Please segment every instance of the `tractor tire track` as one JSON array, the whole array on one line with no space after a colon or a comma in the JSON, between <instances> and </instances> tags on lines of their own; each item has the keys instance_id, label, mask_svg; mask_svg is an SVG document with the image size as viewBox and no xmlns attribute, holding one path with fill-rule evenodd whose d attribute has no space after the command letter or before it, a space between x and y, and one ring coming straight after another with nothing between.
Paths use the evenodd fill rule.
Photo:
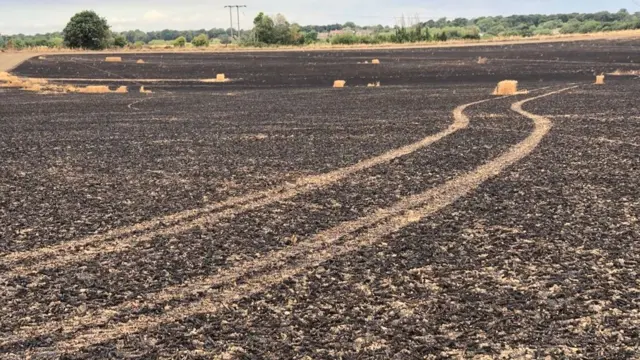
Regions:
<instances>
[{"instance_id":1,"label":"tractor tire track","mask_svg":"<svg viewBox=\"0 0 640 360\"><path fill-rule=\"evenodd\" d=\"M153 219L134 225L112 230L106 233L94 235L43 248L20 252L10 253L0 258L0 265L12 269L0 275L0 278L9 278L29 275L39 271L85 261L99 254L121 252L131 249L139 244L151 241L154 237L168 235L184 231L197 226L206 226L227 218L280 201L286 200L302 194L317 190L338 182L353 174L407 155L432 144L468 126L468 119L461 113L466 107L496 99L496 97L458 106L453 112L454 121L447 129L426 137L419 141L362 161L350 166L334 170L327 173L299 178L294 185L283 185L270 189L251 193L243 196L235 197L198 209L193 209ZM165 228L154 229L161 226Z\"/></svg>"},{"instance_id":2,"label":"tractor tire track","mask_svg":"<svg viewBox=\"0 0 640 360\"><path fill-rule=\"evenodd\" d=\"M532 152L551 128L551 120L525 111L521 108L524 103L570 90L573 86L526 99L512 104L510 109L534 121L534 129L527 138L512 147L509 151L469 172L422 193L408 197L389 208L379 210L372 215L344 223L315 235L312 239L297 246L276 252L257 260L251 261L217 275L201 278L184 285L168 288L145 299L145 303L131 302L90 313L84 316L20 329L0 345L6 347L28 338L43 336L54 332L71 338L58 343L54 349L63 352L74 352L91 345L103 342L156 327L168 322L178 321L203 312L216 312L241 299L261 292L271 286L297 275L330 259L354 251L440 210L473 191L484 182L498 175L507 168ZM228 284L227 288L220 292L188 305L171 309L160 315L145 315L120 323L111 320L119 312L135 306L143 306L150 302L162 302L181 299L202 293L214 286L222 286ZM266 269L267 273L251 276L241 285L234 286L234 281L252 273ZM457 107L453 115L467 119L463 112L467 107L481 102L477 102ZM277 269L273 269L275 262L289 264ZM366 231L358 236L353 233L368 227ZM77 335L83 327L91 327L81 334Z\"/></svg>"}]
</instances>

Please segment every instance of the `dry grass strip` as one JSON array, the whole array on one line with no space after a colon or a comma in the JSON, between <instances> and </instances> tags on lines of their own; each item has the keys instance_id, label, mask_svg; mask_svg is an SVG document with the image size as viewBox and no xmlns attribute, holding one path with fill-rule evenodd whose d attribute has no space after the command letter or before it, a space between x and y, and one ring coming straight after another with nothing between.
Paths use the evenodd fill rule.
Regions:
<instances>
[{"instance_id":1,"label":"dry grass strip","mask_svg":"<svg viewBox=\"0 0 640 360\"><path fill-rule=\"evenodd\" d=\"M622 70L618 69L611 73L608 73L608 75L615 76L640 76L640 70Z\"/></svg>"},{"instance_id":2,"label":"dry grass strip","mask_svg":"<svg viewBox=\"0 0 640 360\"><path fill-rule=\"evenodd\" d=\"M218 79L220 78L216 78L212 79L200 79L199 81L203 83L223 83L232 81L232 80L228 78Z\"/></svg>"},{"instance_id":3,"label":"dry grass strip","mask_svg":"<svg viewBox=\"0 0 640 360\"><path fill-rule=\"evenodd\" d=\"M157 78L143 79L133 78L135 79L127 78L118 78L114 81L121 83L171 83L194 82L210 83L225 82L231 82L235 80L227 78L223 81L219 81L216 79L198 79L190 78L182 79L170 78L172 79L164 78ZM102 78L44 78L43 80L60 82L69 81L88 83L95 82L113 82L114 79Z\"/></svg>"},{"instance_id":4,"label":"dry grass strip","mask_svg":"<svg viewBox=\"0 0 640 360\"><path fill-rule=\"evenodd\" d=\"M458 107L453 111L454 121L448 128L414 143L389 151L378 156L361 161L353 165L322 174L299 178L294 185L286 185L233 198L198 209L189 210L153 219L134 225L115 229L103 234L94 235L38 249L8 254L0 258L0 263L13 270L0 274L0 279L30 275L41 270L63 266L84 261L108 252L122 252L132 248L141 243L149 242L156 236L175 234L197 226L206 226L214 224L220 220L276 202L284 200L331 185L353 174L406 155L410 154L460 130L467 127L469 122L461 112L468 106L491 100L487 99ZM162 224L170 225L163 229L148 231ZM18 265L25 261L35 262L31 265ZM176 223L195 217L199 217L181 224ZM138 235L134 233L149 231Z\"/></svg>"},{"instance_id":5,"label":"dry grass strip","mask_svg":"<svg viewBox=\"0 0 640 360\"><path fill-rule=\"evenodd\" d=\"M0 87L12 88L16 88L27 91L42 93L55 93L59 94L70 93L96 94L113 93L127 93L127 86L121 86L112 92L108 86L98 85L82 87L78 87L67 85L52 84L47 79L33 78L26 78L20 77L4 72L0 72Z\"/></svg>"},{"instance_id":6,"label":"dry grass strip","mask_svg":"<svg viewBox=\"0 0 640 360\"><path fill-rule=\"evenodd\" d=\"M105 60L105 62L122 62L122 58L120 57L106 57Z\"/></svg>"},{"instance_id":7,"label":"dry grass strip","mask_svg":"<svg viewBox=\"0 0 640 360\"><path fill-rule=\"evenodd\" d=\"M169 287L150 295L143 301L132 301L114 307L92 311L86 315L55 322L23 328L15 332L11 338L4 342L3 346L23 339L47 334L53 331L68 335L76 335L80 327L90 326L94 328L56 345L56 351L73 352L88 346L129 334L146 331L168 322L174 322L201 313L214 313L245 297L264 291L270 287L335 257L354 251L438 211L471 192L484 182L498 175L506 168L531 153L551 128L551 122L546 118L526 112L520 107L526 102L565 91L576 87L570 87L514 103L511 109L533 120L535 125L533 132L525 139L497 158L486 163L476 169L420 194L408 197L388 208L379 210L368 216L340 224L316 235L311 239L295 246L274 252L255 260L248 261L215 275L191 280L185 284ZM144 315L123 323L110 322L115 314L126 309L172 300L177 300L202 293L214 286L233 283L237 278L262 270L268 271L250 278L240 286L230 285L227 289L186 306L174 308L158 316ZM468 122L468 118L462 113L466 107L488 100L484 100L456 108L454 115ZM351 235L354 231L369 227L365 233L359 236ZM290 264L276 270L276 264Z\"/></svg>"}]
</instances>

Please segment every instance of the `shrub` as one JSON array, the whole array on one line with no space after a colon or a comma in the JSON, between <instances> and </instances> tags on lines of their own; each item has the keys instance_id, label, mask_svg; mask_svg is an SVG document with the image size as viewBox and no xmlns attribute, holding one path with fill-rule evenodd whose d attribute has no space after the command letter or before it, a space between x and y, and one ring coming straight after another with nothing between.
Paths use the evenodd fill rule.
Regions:
<instances>
[{"instance_id":1,"label":"shrub","mask_svg":"<svg viewBox=\"0 0 640 360\"><path fill-rule=\"evenodd\" d=\"M179 47L185 47L187 42L185 37L183 36L181 36L174 40L174 41L173 45Z\"/></svg>"},{"instance_id":2,"label":"shrub","mask_svg":"<svg viewBox=\"0 0 640 360\"><path fill-rule=\"evenodd\" d=\"M537 28L534 32L533 31L534 35L553 35L553 31L551 29L545 28Z\"/></svg>"},{"instance_id":3,"label":"shrub","mask_svg":"<svg viewBox=\"0 0 640 360\"><path fill-rule=\"evenodd\" d=\"M119 47L121 48L126 46L128 44L127 40L124 36L120 35L119 35L114 38L114 46Z\"/></svg>"},{"instance_id":4,"label":"shrub","mask_svg":"<svg viewBox=\"0 0 640 360\"><path fill-rule=\"evenodd\" d=\"M6 44L6 48L10 49L14 49L19 50L23 49L27 46L25 42L23 40L19 39L9 39Z\"/></svg>"},{"instance_id":5,"label":"shrub","mask_svg":"<svg viewBox=\"0 0 640 360\"><path fill-rule=\"evenodd\" d=\"M93 11L84 11L74 15L66 26L63 31L65 44L71 48L82 48L94 50L103 49L107 47L110 34L109 27L106 20L100 17Z\"/></svg>"},{"instance_id":6,"label":"shrub","mask_svg":"<svg viewBox=\"0 0 640 360\"><path fill-rule=\"evenodd\" d=\"M446 32L442 32L434 36L434 39L437 41L447 41L448 39Z\"/></svg>"},{"instance_id":7,"label":"shrub","mask_svg":"<svg viewBox=\"0 0 640 360\"><path fill-rule=\"evenodd\" d=\"M587 21L582 23L578 28L578 32L583 33L588 33L595 32L599 30L601 25L600 22L593 20L589 20Z\"/></svg>"},{"instance_id":8,"label":"shrub","mask_svg":"<svg viewBox=\"0 0 640 360\"><path fill-rule=\"evenodd\" d=\"M330 40L331 44L339 44L350 45L359 43L359 39L355 34L345 33L344 34L340 34L333 36Z\"/></svg>"},{"instance_id":9,"label":"shrub","mask_svg":"<svg viewBox=\"0 0 640 360\"><path fill-rule=\"evenodd\" d=\"M575 19L571 19L571 20L564 24L560 30L561 33L566 34L572 33L576 33L578 32L581 25L581 22Z\"/></svg>"},{"instance_id":10,"label":"shrub","mask_svg":"<svg viewBox=\"0 0 640 360\"><path fill-rule=\"evenodd\" d=\"M142 41L136 41L134 44L134 48L138 49L142 49L144 47L145 43Z\"/></svg>"},{"instance_id":11,"label":"shrub","mask_svg":"<svg viewBox=\"0 0 640 360\"><path fill-rule=\"evenodd\" d=\"M231 37L229 35L225 34L220 36L219 37L220 43L224 45L230 44L232 41Z\"/></svg>"},{"instance_id":12,"label":"shrub","mask_svg":"<svg viewBox=\"0 0 640 360\"><path fill-rule=\"evenodd\" d=\"M312 30L311 31L303 33L303 37L305 45L306 44L312 44L318 41L318 34L316 31Z\"/></svg>"},{"instance_id":13,"label":"shrub","mask_svg":"<svg viewBox=\"0 0 640 360\"><path fill-rule=\"evenodd\" d=\"M192 46L201 47L205 47L209 46L209 39L207 35L205 34L201 34L197 36L190 42L194 45Z\"/></svg>"},{"instance_id":14,"label":"shrub","mask_svg":"<svg viewBox=\"0 0 640 360\"><path fill-rule=\"evenodd\" d=\"M53 37L55 38L51 38L48 43L48 46L54 48L61 48L64 44L64 39L59 37Z\"/></svg>"}]
</instances>

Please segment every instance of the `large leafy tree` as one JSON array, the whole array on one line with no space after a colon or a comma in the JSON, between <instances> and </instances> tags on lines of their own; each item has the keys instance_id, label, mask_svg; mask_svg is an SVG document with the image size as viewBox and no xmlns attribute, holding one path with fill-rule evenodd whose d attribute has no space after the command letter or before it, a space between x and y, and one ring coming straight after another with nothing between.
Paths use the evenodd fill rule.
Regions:
<instances>
[{"instance_id":1,"label":"large leafy tree","mask_svg":"<svg viewBox=\"0 0 640 360\"><path fill-rule=\"evenodd\" d=\"M95 50L103 49L107 47L109 38L111 34L106 19L102 18L93 11L83 11L73 16L63 31L64 37L65 45L71 48L81 48Z\"/></svg>"},{"instance_id":2,"label":"large leafy tree","mask_svg":"<svg viewBox=\"0 0 640 360\"><path fill-rule=\"evenodd\" d=\"M273 43L275 39L274 32L274 21L270 17L266 15L261 11L254 20L254 30L257 41L264 43L269 44Z\"/></svg>"}]
</instances>

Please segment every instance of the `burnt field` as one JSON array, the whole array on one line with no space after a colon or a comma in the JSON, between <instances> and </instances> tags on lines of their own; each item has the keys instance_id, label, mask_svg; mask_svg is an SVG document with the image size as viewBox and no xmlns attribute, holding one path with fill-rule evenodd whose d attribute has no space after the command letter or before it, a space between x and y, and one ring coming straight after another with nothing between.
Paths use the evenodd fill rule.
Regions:
<instances>
[{"instance_id":1,"label":"burnt field","mask_svg":"<svg viewBox=\"0 0 640 360\"><path fill-rule=\"evenodd\" d=\"M160 359L505 358L637 358L640 354L640 109L638 76L607 76L605 85L593 85L595 75L620 70L640 70L639 40L619 40L525 45L395 50L289 52L123 54L123 63L104 63L105 54L53 55L27 60L12 73L66 84L128 86L127 94L42 94L0 87L0 359L35 359L156 358ZM527 94L499 97L490 95L498 80L516 79ZM202 83L220 72L232 80L225 83ZM345 89L331 89L334 79L348 81ZM140 85L154 93L139 94ZM379 58L381 65L363 64ZM380 80L381 87L365 87Z\"/></svg>"}]
</instances>

